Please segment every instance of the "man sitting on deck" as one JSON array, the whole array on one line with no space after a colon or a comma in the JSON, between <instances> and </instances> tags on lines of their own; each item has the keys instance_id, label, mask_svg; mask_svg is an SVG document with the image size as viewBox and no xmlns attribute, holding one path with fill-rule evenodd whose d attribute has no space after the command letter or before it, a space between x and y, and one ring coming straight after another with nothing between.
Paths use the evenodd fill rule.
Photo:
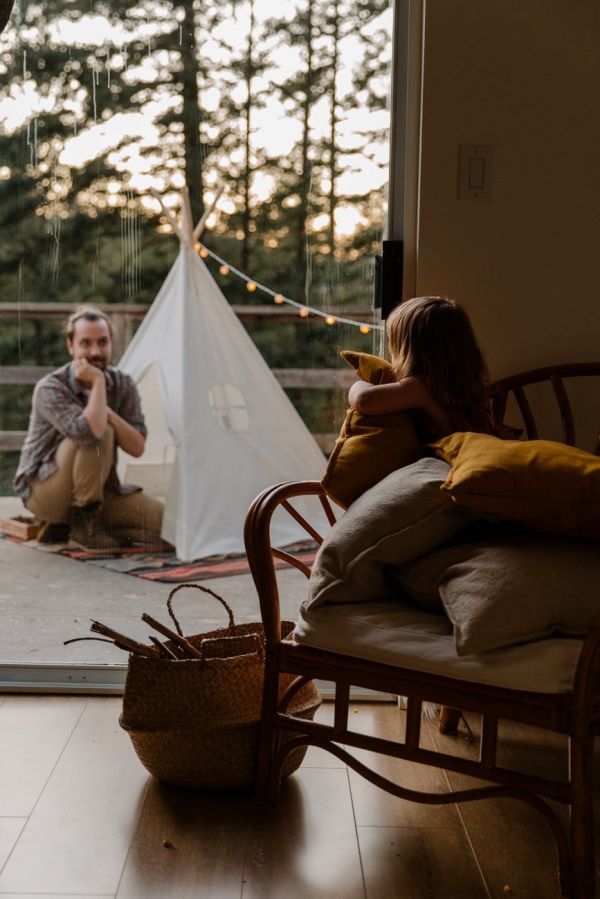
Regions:
<instances>
[{"instance_id":1,"label":"man sitting on deck","mask_svg":"<svg viewBox=\"0 0 600 899\"><path fill-rule=\"evenodd\" d=\"M159 543L163 509L162 502L145 495L140 488L119 484L115 467L117 446L136 458L144 452L146 432L138 391L130 376L111 366L112 330L108 318L97 308L87 306L76 309L67 322L67 345L72 361L41 379L34 389L30 422L14 481L14 489L29 510L56 532L70 530L71 542L86 549L112 549L125 541L145 543Z\"/></svg>"}]
</instances>

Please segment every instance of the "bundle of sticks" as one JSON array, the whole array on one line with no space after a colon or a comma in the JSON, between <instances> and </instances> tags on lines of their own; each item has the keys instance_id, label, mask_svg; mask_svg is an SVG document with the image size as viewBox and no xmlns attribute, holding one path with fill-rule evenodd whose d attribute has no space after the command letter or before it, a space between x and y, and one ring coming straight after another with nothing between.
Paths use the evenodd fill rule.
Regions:
<instances>
[{"instance_id":1,"label":"bundle of sticks","mask_svg":"<svg viewBox=\"0 0 600 899\"><path fill-rule=\"evenodd\" d=\"M167 637L172 646L168 646L154 635L149 637L152 646L147 646L129 637L98 621L92 619L91 631L102 635L102 637L80 637L64 641L64 645L84 640L97 640L111 643L121 649L134 654L153 659L158 658L173 660L190 659L202 659L202 654L186 638L146 613L143 613L140 619L164 637Z\"/></svg>"}]
</instances>

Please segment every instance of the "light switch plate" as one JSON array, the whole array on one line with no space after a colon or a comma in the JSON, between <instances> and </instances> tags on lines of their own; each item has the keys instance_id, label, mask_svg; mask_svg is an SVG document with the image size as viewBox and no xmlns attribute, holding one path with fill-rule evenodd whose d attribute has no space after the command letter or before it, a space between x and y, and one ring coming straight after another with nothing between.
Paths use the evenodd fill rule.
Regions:
<instances>
[{"instance_id":1,"label":"light switch plate","mask_svg":"<svg viewBox=\"0 0 600 899\"><path fill-rule=\"evenodd\" d=\"M492 145L460 145L459 150L458 179L458 199L474 199L489 200L491 196L492 170Z\"/></svg>"}]
</instances>

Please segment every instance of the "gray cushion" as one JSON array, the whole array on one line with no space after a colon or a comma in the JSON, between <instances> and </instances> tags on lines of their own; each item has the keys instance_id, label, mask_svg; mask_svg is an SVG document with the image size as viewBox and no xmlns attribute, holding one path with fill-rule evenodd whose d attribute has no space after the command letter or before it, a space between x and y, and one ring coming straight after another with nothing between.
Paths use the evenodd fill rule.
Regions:
<instances>
[{"instance_id":1,"label":"gray cushion","mask_svg":"<svg viewBox=\"0 0 600 899\"><path fill-rule=\"evenodd\" d=\"M432 615L396 599L386 599L381 601L345 604L332 603L308 610L302 609L294 633L295 640L304 645L327 651L472 682L526 691L535 685L536 691L547 693L567 692L571 690L582 641L576 638L556 637L473 655L457 656L451 625L446 616Z\"/></svg>"},{"instance_id":2,"label":"gray cushion","mask_svg":"<svg viewBox=\"0 0 600 899\"><path fill-rule=\"evenodd\" d=\"M464 656L560 633L571 636L581 636L589 629L593 616L600 611L600 553L597 545L523 533L508 537L504 534L498 543L470 543L443 547L404 567L395 575L404 590L418 603L433 612L440 600L453 625L457 653Z\"/></svg>"},{"instance_id":3,"label":"gray cushion","mask_svg":"<svg viewBox=\"0 0 600 899\"><path fill-rule=\"evenodd\" d=\"M473 514L459 507L440 489L450 469L446 462L433 458L425 458L392 473L357 499L331 530L318 552L312 571L306 608L316 607L329 602L351 602L383 598L397 594L397 589L386 576L386 565L400 565L426 553L453 538L468 527L473 520Z\"/></svg>"}]
</instances>

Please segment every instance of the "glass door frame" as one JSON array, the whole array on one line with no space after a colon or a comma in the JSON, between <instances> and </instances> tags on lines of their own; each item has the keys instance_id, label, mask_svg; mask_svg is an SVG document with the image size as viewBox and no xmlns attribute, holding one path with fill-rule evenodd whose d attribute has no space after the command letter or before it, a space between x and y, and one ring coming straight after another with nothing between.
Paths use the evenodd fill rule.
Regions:
<instances>
[{"instance_id":1,"label":"glass door frame","mask_svg":"<svg viewBox=\"0 0 600 899\"><path fill-rule=\"evenodd\" d=\"M403 299L416 293L417 268L421 122L422 66L425 0L391 0L393 8L392 55L390 78L390 151L388 189L388 206L385 239L403 241ZM21 663L4 664L0 663L0 693L47 693L122 694L127 668L126 664L33 664ZM358 689L352 698L390 700L389 696ZM329 699L327 685L320 684L323 697Z\"/></svg>"}]
</instances>

